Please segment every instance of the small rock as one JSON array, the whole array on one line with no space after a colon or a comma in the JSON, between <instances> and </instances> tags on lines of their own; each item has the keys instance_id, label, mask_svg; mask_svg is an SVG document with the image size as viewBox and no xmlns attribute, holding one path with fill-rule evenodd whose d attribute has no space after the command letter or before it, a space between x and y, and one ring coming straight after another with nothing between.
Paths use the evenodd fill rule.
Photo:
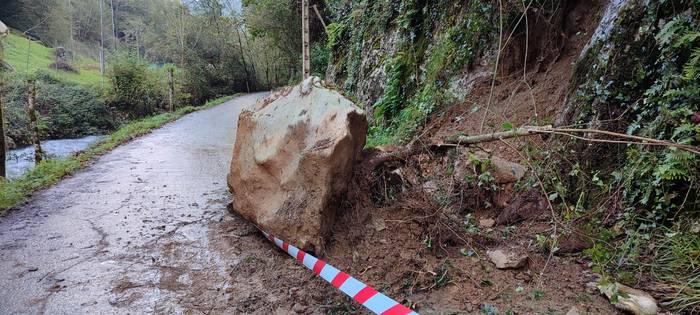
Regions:
<instances>
[{"instance_id":1,"label":"small rock","mask_svg":"<svg viewBox=\"0 0 700 315\"><path fill-rule=\"evenodd\" d=\"M34 272L38 271L39 268L37 267L31 266L33 267L29 267L28 270L30 272Z\"/></svg>"},{"instance_id":2,"label":"small rock","mask_svg":"<svg viewBox=\"0 0 700 315\"><path fill-rule=\"evenodd\" d=\"M375 231L379 232L386 229L386 224L384 220L380 218L376 218L373 220L373 224Z\"/></svg>"},{"instance_id":3,"label":"small rock","mask_svg":"<svg viewBox=\"0 0 700 315\"><path fill-rule=\"evenodd\" d=\"M700 221L695 220L691 225L691 232L696 233L696 234L700 233Z\"/></svg>"},{"instance_id":4,"label":"small rock","mask_svg":"<svg viewBox=\"0 0 700 315\"><path fill-rule=\"evenodd\" d=\"M562 235L558 238L558 242L559 251L556 252L559 254L578 253L593 246L593 241L589 238L582 232L578 230L576 230L571 233Z\"/></svg>"},{"instance_id":5,"label":"small rock","mask_svg":"<svg viewBox=\"0 0 700 315\"><path fill-rule=\"evenodd\" d=\"M468 312L472 312L474 310L474 306L470 303L468 302L465 307L465 310Z\"/></svg>"},{"instance_id":6,"label":"small rock","mask_svg":"<svg viewBox=\"0 0 700 315\"><path fill-rule=\"evenodd\" d=\"M17 147L15 143L12 138L8 137L5 138L7 149L15 149Z\"/></svg>"},{"instance_id":7,"label":"small rock","mask_svg":"<svg viewBox=\"0 0 700 315\"><path fill-rule=\"evenodd\" d=\"M691 117L691 122L695 123L696 124L700 123L700 112L698 112L694 113Z\"/></svg>"},{"instance_id":8,"label":"small rock","mask_svg":"<svg viewBox=\"0 0 700 315\"><path fill-rule=\"evenodd\" d=\"M577 307L575 306L574 306L564 315L580 315L580 313Z\"/></svg>"},{"instance_id":9,"label":"small rock","mask_svg":"<svg viewBox=\"0 0 700 315\"><path fill-rule=\"evenodd\" d=\"M495 224L495 220L490 218L487 218L479 220L479 226L485 228L490 228L494 226Z\"/></svg>"},{"instance_id":10,"label":"small rock","mask_svg":"<svg viewBox=\"0 0 700 315\"><path fill-rule=\"evenodd\" d=\"M298 303L295 303L292 308L294 312L299 314L300 313L304 313L307 309L307 307L302 305Z\"/></svg>"},{"instance_id":11,"label":"small rock","mask_svg":"<svg viewBox=\"0 0 700 315\"><path fill-rule=\"evenodd\" d=\"M425 182L422 187L423 187L423 189L427 194L431 194L436 192L438 190L438 186L436 182L432 180Z\"/></svg>"},{"instance_id":12,"label":"small rock","mask_svg":"<svg viewBox=\"0 0 700 315\"><path fill-rule=\"evenodd\" d=\"M496 156L490 156L487 154L479 152L475 154L481 159L490 159L490 168L495 181L498 184L504 184L516 182L524 177L527 169L523 165L506 160Z\"/></svg>"},{"instance_id":13,"label":"small rock","mask_svg":"<svg viewBox=\"0 0 700 315\"><path fill-rule=\"evenodd\" d=\"M506 252L502 250L498 249L499 250L491 250L487 251L487 255L491 261L498 269L515 269L523 267L527 263L528 259L527 255L519 254L510 252Z\"/></svg>"},{"instance_id":14,"label":"small rock","mask_svg":"<svg viewBox=\"0 0 700 315\"><path fill-rule=\"evenodd\" d=\"M612 302L614 296L618 300L612 304L619 309L635 315L654 315L658 314L658 309L657 304L654 298L646 292L623 285L619 283L611 283L613 284L598 285L598 289Z\"/></svg>"}]
</instances>

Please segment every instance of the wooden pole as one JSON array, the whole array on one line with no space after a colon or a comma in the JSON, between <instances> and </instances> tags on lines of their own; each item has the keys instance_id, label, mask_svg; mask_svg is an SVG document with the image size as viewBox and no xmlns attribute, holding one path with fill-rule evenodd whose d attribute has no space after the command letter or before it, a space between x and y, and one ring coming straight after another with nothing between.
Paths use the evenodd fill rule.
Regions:
<instances>
[{"instance_id":1,"label":"wooden pole","mask_svg":"<svg viewBox=\"0 0 700 315\"><path fill-rule=\"evenodd\" d=\"M302 0L302 46L303 52L302 69L303 79L307 79L310 75L311 71L310 66L310 50L309 17L309 0Z\"/></svg>"},{"instance_id":2,"label":"wooden pole","mask_svg":"<svg viewBox=\"0 0 700 315\"><path fill-rule=\"evenodd\" d=\"M111 17L112 21L112 27L113 43L115 51L117 50L117 36L116 32L115 13L113 0L110 0Z\"/></svg>"},{"instance_id":3,"label":"wooden pole","mask_svg":"<svg viewBox=\"0 0 700 315\"><path fill-rule=\"evenodd\" d=\"M75 53L74 32L73 11L71 0L68 0L69 15L70 29L70 33L71 51L70 55L71 57L71 61L75 60Z\"/></svg>"},{"instance_id":4,"label":"wooden pole","mask_svg":"<svg viewBox=\"0 0 700 315\"><path fill-rule=\"evenodd\" d=\"M35 160L36 164L40 163L43 159L43 151L41 147L40 140L39 130L38 125L38 117L36 111L36 81L32 79L33 80L29 80L28 89L28 114L30 126L31 134L31 138L35 151Z\"/></svg>"},{"instance_id":5,"label":"wooden pole","mask_svg":"<svg viewBox=\"0 0 700 315\"><path fill-rule=\"evenodd\" d=\"M102 77L101 81L101 85L103 88L104 84L105 64L104 44L103 21L103 0L98 0L99 1L100 17L100 49L99 53L100 61L99 59L100 65L100 73Z\"/></svg>"},{"instance_id":6,"label":"wooden pole","mask_svg":"<svg viewBox=\"0 0 700 315\"><path fill-rule=\"evenodd\" d=\"M169 96L168 94L169 100L169 111L172 112L174 111L174 100L173 102L174 94L174 71L173 67L168 69L169 83Z\"/></svg>"}]
</instances>

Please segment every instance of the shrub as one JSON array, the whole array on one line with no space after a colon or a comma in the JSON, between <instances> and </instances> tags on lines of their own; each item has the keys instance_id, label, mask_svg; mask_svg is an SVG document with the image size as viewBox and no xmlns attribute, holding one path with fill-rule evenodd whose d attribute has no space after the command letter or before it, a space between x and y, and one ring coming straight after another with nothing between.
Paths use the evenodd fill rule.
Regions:
<instances>
[{"instance_id":1,"label":"shrub","mask_svg":"<svg viewBox=\"0 0 700 315\"><path fill-rule=\"evenodd\" d=\"M109 104L119 110L126 113L133 118L146 116L154 113L164 99L157 87L157 80L154 73L150 71L146 63L133 56L127 55L116 56L111 65L108 75L111 85L107 98Z\"/></svg>"},{"instance_id":2,"label":"shrub","mask_svg":"<svg viewBox=\"0 0 700 315\"><path fill-rule=\"evenodd\" d=\"M37 109L39 113L39 125L42 138L72 138L81 137L86 135L106 133L115 127L114 115L109 110L105 103L100 91L91 86L80 85L63 81L47 72L39 72L35 74L37 85ZM6 86L3 92L5 109L5 120L8 125L7 136L19 145L28 144L30 140L30 132L28 127L27 108L27 81L25 75L17 73L7 74Z\"/></svg>"},{"instance_id":3,"label":"shrub","mask_svg":"<svg viewBox=\"0 0 700 315\"><path fill-rule=\"evenodd\" d=\"M113 115L108 109L104 101L99 93L90 88L78 85L65 85L42 85L39 87L38 102L41 104L47 104L49 109L45 118L46 129L45 132L49 138L74 138L94 134L101 134L113 129L115 126Z\"/></svg>"}]
</instances>

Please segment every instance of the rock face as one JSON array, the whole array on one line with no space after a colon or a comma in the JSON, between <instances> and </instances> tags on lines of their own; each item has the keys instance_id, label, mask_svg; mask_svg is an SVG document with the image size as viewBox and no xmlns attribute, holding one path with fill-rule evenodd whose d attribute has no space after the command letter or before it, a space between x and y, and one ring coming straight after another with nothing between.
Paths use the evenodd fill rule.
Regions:
<instances>
[{"instance_id":1,"label":"rock face","mask_svg":"<svg viewBox=\"0 0 700 315\"><path fill-rule=\"evenodd\" d=\"M323 250L324 238L331 226L336 214L336 203L346 191L355 160L359 157L365 142L367 123L364 112L340 94L324 87L318 78L311 77L299 85L258 104L250 110L245 110L240 114L237 133L228 181L228 185L233 195L232 209L262 228L304 249L319 252Z\"/></svg>"}]
</instances>

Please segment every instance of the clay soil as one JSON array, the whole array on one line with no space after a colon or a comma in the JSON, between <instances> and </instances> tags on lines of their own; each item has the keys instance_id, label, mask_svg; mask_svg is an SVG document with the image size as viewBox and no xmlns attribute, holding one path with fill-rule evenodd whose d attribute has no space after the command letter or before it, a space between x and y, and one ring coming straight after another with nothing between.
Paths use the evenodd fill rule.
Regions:
<instances>
[{"instance_id":1,"label":"clay soil","mask_svg":"<svg viewBox=\"0 0 700 315\"><path fill-rule=\"evenodd\" d=\"M570 236L560 239L560 250L554 255L536 241L537 235L549 235L556 232L548 205L539 189L525 189L509 184L486 190L465 184L459 178L469 172L467 148L435 153L426 145L424 149L402 161L386 164L370 172L361 166L356 175L356 189L342 209L342 215L335 226L324 259L424 314L564 314L575 306L581 314L613 314L617 312L592 284L597 279L579 252L590 245L590 239L569 231ZM492 87L491 77L476 84L465 102L442 110L427 123L419 143L435 143L454 134L475 134L502 130L502 123L509 122L515 126L552 124L565 99L574 64L598 22L601 6L580 3L558 18L561 23L538 31L550 33L551 37L538 39L544 49L532 56L524 72L522 63L511 63L504 66ZM544 147L548 139L533 137L485 144L469 150L482 151L526 165L522 150L525 145ZM526 267L510 270L498 270L487 256L485 251L496 248L528 255ZM330 302L339 313L359 311L349 299L341 297ZM503 53L511 58L523 50L523 38L515 36ZM479 221L486 219L496 220L495 226L480 226Z\"/></svg>"}]
</instances>

